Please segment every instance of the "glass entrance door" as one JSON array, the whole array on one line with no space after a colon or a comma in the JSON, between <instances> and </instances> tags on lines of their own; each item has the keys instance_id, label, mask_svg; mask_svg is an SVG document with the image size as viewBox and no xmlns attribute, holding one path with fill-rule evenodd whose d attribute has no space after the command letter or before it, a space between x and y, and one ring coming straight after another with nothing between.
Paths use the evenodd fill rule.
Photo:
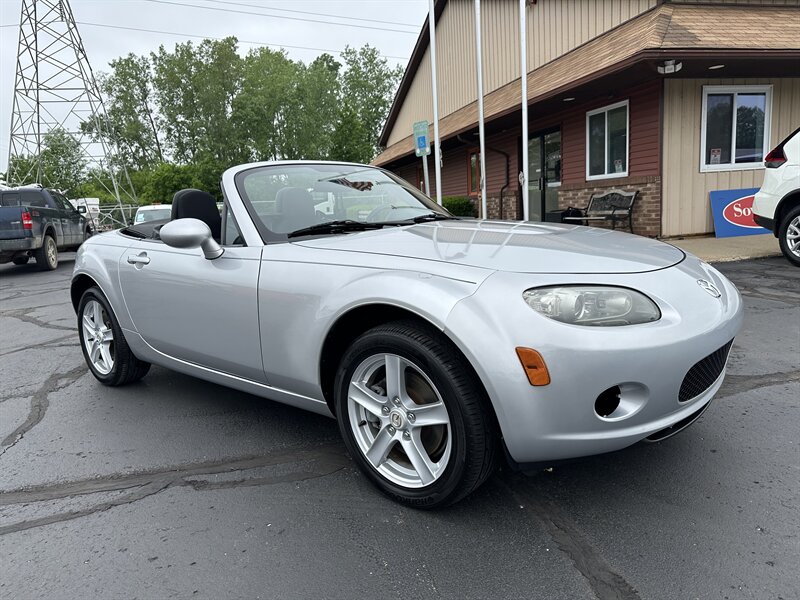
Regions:
<instances>
[{"instance_id":1,"label":"glass entrance door","mask_svg":"<svg viewBox=\"0 0 800 600\"><path fill-rule=\"evenodd\" d=\"M554 211L558 209L558 189L561 184L561 130L537 133L528 140L529 178L528 187L529 203L529 221L544 221L547 211Z\"/></svg>"}]
</instances>

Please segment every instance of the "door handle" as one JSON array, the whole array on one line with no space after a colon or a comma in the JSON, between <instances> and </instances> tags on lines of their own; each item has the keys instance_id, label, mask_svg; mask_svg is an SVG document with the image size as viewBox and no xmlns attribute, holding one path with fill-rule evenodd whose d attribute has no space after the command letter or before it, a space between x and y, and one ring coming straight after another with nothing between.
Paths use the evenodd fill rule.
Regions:
<instances>
[{"instance_id":1,"label":"door handle","mask_svg":"<svg viewBox=\"0 0 800 600\"><path fill-rule=\"evenodd\" d=\"M129 255L127 258L127 263L135 265L145 265L150 263L150 259L144 252L139 255Z\"/></svg>"}]
</instances>

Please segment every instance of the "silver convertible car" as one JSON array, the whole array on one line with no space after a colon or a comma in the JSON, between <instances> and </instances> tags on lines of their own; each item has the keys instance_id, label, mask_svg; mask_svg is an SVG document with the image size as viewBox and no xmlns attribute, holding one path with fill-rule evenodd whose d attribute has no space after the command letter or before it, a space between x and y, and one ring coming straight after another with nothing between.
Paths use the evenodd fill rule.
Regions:
<instances>
[{"instance_id":1,"label":"silver convertible car","mask_svg":"<svg viewBox=\"0 0 800 600\"><path fill-rule=\"evenodd\" d=\"M83 352L91 372L102 383L116 387L145 377L151 363L335 418L354 461L381 490L400 501L418 507L442 506L461 499L485 481L502 455L516 467L618 450L643 440L662 440L689 425L701 415L722 383L729 351L742 322L742 303L736 288L714 268L666 243L604 229L556 224L484 221L456 218L394 174L365 165L317 162L279 162L241 165L225 172L221 181L225 200L221 216L212 195L195 189L176 193L170 219L143 223L89 238L78 251L71 288Z\"/></svg>"}]
</instances>

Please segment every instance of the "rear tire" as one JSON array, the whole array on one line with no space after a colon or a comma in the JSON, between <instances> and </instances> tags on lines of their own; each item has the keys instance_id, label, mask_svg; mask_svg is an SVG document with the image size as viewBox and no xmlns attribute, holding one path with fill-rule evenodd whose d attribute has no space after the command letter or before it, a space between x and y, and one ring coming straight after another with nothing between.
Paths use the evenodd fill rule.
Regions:
<instances>
[{"instance_id":1,"label":"rear tire","mask_svg":"<svg viewBox=\"0 0 800 600\"><path fill-rule=\"evenodd\" d=\"M349 452L363 473L382 491L395 500L413 507L429 509L453 504L479 487L494 470L497 446L495 421L481 384L461 353L436 329L415 322L399 321L376 327L359 337L346 352L337 373L335 387L335 405L339 426Z\"/></svg>"},{"instance_id":2,"label":"rear tire","mask_svg":"<svg viewBox=\"0 0 800 600\"><path fill-rule=\"evenodd\" d=\"M19 266L25 265L29 262L30 256L26 255L22 256L19 256L12 259L13 264Z\"/></svg>"},{"instance_id":3,"label":"rear tire","mask_svg":"<svg viewBox=\"0 0 800 600\"><path fill-rule=\"evenodd\" d=\"M37 250L34 255L37 265L40 270L55 270L58 266L58 251L56 242L53 236L49 234L46 234L43 240L42 247Z\"/></svg>"},{"instance_id":4,"label":"rear tire","mask_svg":"<svg viewBox=\"0 0 800 600\"><path fill-rule=\"evenodd\" d=\"M91 287L82 295L78 308L78 326L81 345L85 360L95 378L102 383L109 386L119 386L138 381L146 375L150 368L150 363L139 360L130 350L116 317L108 301L98 287Z\"/></svg>"},{"instance_id":5,"label":"rear tire","mask_svg":"<svg viewBox=\"0 0 800 600\"><path fill-rule=\"evenodd\" d=\"M780 248L785 257L795 266L800 266L800 204L791 209L781 222L778 235Z\"/></svg>"}]
</instances>

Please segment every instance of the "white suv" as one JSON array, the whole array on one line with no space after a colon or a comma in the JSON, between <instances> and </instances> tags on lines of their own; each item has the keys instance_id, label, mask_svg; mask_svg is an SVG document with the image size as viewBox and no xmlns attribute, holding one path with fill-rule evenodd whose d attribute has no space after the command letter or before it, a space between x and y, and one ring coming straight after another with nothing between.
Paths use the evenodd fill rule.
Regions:
<instances>
[{"instance_id":1,"label":"white suv","mask_svg":"<svg viewBox=\"0 0 800 600\"><path fill-rule=\"evenodd\" d=\"M800 266L800 127L770 152L765 158L765 175L763 185L756 195L753 204L754 219L757 224L773 231L779 242L781 250L788 260L796 266Z\"/></svg>"}]
</instances>

